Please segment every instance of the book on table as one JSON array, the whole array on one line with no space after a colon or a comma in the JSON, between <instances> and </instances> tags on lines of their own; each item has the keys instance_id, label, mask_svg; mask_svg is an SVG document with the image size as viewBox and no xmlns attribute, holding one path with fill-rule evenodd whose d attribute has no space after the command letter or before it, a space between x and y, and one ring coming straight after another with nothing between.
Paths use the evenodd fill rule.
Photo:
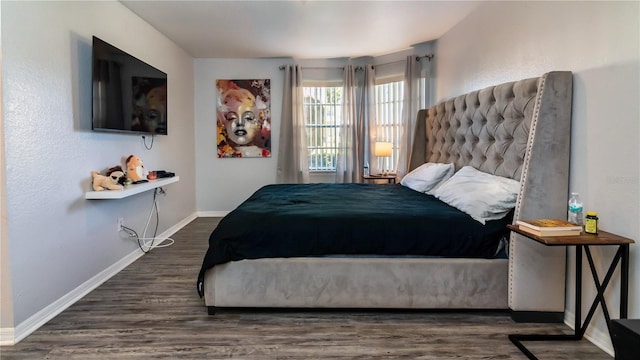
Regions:
<instances>
[{"instance_id":1,"label":"book on table","mask_svg":"<svg viewBox=\"0 0 640 360\"><path fill-rule=\"evenodd\" d=\"M557 219L535 219L533 220L517 220L516 223L521 230L528 233L542 237L547 236L569 236L580 235L582 230L582 226L563 220Z\"/></svg>"}]
</instances>

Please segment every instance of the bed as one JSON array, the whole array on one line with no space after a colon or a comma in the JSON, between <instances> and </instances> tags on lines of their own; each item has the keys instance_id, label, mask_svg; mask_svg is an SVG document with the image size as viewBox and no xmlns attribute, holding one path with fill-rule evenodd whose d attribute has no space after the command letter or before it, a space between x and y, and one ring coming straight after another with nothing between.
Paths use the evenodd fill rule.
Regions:
<instances>
[{"instance_id":1,"label":"bed","mask_svg":"<svg viewBox=\"0 0 640 360\"><path fill-rule=\"evenodd\" d=\"M514 319L525 321L562 321L565 290L565 249L543 246L506 231L506 224L521 219L566 216L569 170L572 73L558 70L533 78L497 85L449 99L418 113L410 164L410 171L434 164L451 166L456 173L449 180L466 171L477 171L517 184L511 211L500 219L472 219L454 203L441 201L447 196L441 189L462 189L460 184L439 183L432 192L425 194L400 185L349 184L295 184L266 186L225 217L211 235L198 281L198 289L211 315L219 308L233 307L453 309L511 309ZM274 213L273 209L282 209L284 213ZM454 193L453 198L467 198ZM259 225L250 231L249 224Z\"/></svg>"}]
</instances>

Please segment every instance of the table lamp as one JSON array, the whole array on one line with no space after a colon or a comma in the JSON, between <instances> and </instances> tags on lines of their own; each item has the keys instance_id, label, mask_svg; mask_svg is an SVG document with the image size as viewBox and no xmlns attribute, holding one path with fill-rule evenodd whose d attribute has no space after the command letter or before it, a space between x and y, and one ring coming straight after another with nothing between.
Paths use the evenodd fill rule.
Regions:
<instances>
[{"instance_id":1,"label":"table lamp","mask_svg":"<svg viewBox=\"0 0 640 360\"><path fill-rule=\"evenodd\" d=\"M376 142L374 148L374 153L376 157L391 157L392 155L392 143L388 142ZM382 174L383 175L387 175L387 171L385 169Z\"/></svg>"}]
</instances>

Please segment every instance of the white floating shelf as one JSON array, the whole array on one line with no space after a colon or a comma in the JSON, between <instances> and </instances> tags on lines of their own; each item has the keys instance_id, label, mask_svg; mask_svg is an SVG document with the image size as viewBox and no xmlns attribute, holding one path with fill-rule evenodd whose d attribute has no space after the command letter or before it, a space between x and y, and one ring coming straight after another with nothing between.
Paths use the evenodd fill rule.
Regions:
<instances>
[{"instance_id":1,"label":"white floating shelf","mask_svg":"<svg viewBox=\"0 0 640 360\"><path fill-rule=\"evenodd\" d=\"M123 190L90 191L85 193L85 199L119 199L127 197L150 190L173 183L180 181L178 176L167 178L163 178L155 180L150 180L146 183L131 185L126 186Z\"/></svg>"}]
</instances>

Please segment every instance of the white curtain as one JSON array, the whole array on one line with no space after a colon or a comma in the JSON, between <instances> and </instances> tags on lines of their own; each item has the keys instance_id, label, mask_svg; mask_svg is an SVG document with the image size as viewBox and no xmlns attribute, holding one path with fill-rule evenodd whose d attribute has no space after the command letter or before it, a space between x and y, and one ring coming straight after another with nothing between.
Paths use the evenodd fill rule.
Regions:
<instances>
[{"instance_id":1,"label":"white curtain","mask_svg":"<svg viewBox=\"0 0 640 360\"><path fill-rule=\"evenodd\" d=\"M364 68L364 79L363 83L360 110L359 115L366 131L366 136L363 136L364 141L363 148L364 153L362 157L365 161L360 165L361 169L366 161L369 163L370 171L371 174L376 174L381 173L382 169L379 169L378 165L373 156L375 143L377 136L377 122L375 96L375 70L373 65L366 65Z\"/></svg>"},{"instance_id":2,"label":"white curtain","mask_svg":"<svg viewBox=\"0 0 640 360\"><path fill-rule=\"evenodd\" d=\"M336 183L362 182L362 178L365 162L369 163L371 173L379 172L375 163L371 160L376 136L375 82L375 71L372 65L364 65L364 80L362 85L358 87L356 75L358 68L351 65L344 67L343 81L342 121L339 132L338 151L336 169Z\"/></svg>"},{"instance_id":3,"label":"white curtain","mask_svg":"<svg viewBox=\"0 0 640 360\"><path fill-rule=\"evenodd\" d=\"M301 69L299 65L286 65L284 69L284 86L282 111L278 157L277 174L276 183L309 183L308 159L304 115L304 100Z\"/></svg>"},{"instance_id":4,"label":"white curtain","mask_svg":"<svg viewBox=\"0 0 640 360\"><path fill-rule=\"evenodd\" d=\"M361 171L364 163L362 159L362 144L363 126L358 116L357 95L357 86L355 73L356 69L353 65L344 66L343 75L342 117L338 135L338 149L336 163L336 183L344 183L357 182L361 181Z\"/></svg>"},{"instance_id":5,"label":"white curtain","mask_svg":"<svg viewBox=\"0 0 640 360\"><path fill-rule=\"evenodd\" d=\"M402 133L400 134L399 155L396 171L398 178L402 177L408 172L410 156L413 143L413 136L417 114L419 110L426 107L427 97L427 89L423 80L422 65L421 61L417 61L415 56L407 56L404 78L404 98L402 116Z\"/></svg>"}]
</instances>

